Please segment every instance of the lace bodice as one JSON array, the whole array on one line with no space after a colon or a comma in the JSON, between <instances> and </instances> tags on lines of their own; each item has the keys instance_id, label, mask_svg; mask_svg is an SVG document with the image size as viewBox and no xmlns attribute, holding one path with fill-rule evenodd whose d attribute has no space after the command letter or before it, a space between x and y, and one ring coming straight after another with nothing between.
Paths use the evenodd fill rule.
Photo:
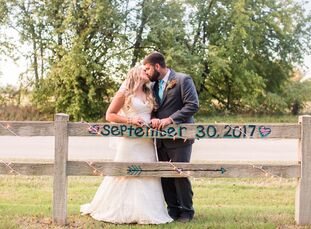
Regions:
<instances>
[{"instance_id":1,"label":"lace bodice","mask_svg":"<svg viewBox=\"0 0 311 229\"><path fill-rule=\"evenodd\" d=\"M138 117L142 118L146 123L149 123L150 121L151 116L152 108L148 103L144 103L139 97L135 96L131 98L131 104L129 108L129 109L124 106L121 110L124 116L131 118Z\"/></svg>"}]
</instances>

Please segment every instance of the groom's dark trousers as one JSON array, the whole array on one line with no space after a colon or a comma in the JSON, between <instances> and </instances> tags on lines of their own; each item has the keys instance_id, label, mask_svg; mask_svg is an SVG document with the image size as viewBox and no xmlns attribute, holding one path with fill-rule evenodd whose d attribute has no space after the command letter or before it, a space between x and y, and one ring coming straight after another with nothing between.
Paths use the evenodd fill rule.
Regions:
<instances>
[{"instance_id":1,"label":"groom's dark trousers","mask_svg":"<svg viewBox=\"0 0 311 229\"><path fill-rule=\"evenodd\" d=\"M153 116L160 119L167 118L171 118L175 124L193 123L194 121L193 115L198 111L199 105L198 97L196 91L193 81L190 77L182 73L176 73L172 70L171 70L167 84L168 85L175 81L174 86L167 87L164 91L162 100L158 95L159 87L159 82L155 82L153 89L155 97L159 106ZM162 178L161 180L165 199L168 206L168 214L174 219L178 219L179 217L192 219L194 212L192 201L193 194L190 182L188 178ZM158 156L160 161L183 162L188 162L190 161L192 146L194 140L188 140L178 139L174 140L170 139L157 139L157 146Z\"/></svg>"},{"instance_id":2,"label":"groom's dark trousers","mask_svg":"<svg viewBox=\"0 0 311 229\"><path fill-rule=\"evenodd\" d=\"M190 182L188 178L161 178L161 181L165 199L168 206L168 210L169 214L172 218L178 218L182 214L186 214L190 219L194 216L194 212L192 200L193 194ZM168 149L161 143L161 139L157 141L157 146L159 161L164 161L181 162L189 162L191 156L192 144L186 145L188 146L178 148Z\"/></svg>"}]
</instances>

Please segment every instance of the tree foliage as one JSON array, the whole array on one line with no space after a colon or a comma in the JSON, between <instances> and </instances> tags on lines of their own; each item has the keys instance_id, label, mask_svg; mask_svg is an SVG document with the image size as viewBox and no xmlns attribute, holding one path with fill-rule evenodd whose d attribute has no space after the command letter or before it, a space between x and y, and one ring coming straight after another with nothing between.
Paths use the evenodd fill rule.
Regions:
<instances>
[{"instance_id":1,"label":"tree foliage","mask_svg":"<svg viewBox=\"0 0 311 229\"><path fill-rule=\"evenodd\" d=\"M210 1L210 5L205 5L203 1L193 1L193 5L198 13L193 16L194 27L196 31L194 37L195 45L200 48L192 47L196 50L201 50L203 46L208 50L205 55L204 67L199 90L206 93L207 97L215 101L219 109L233 111L254 110L258 111L262 109L260 105L267 98L267 94L278 94L282 89L282 85L289 79L294 64L301 62L305 49L309 47L306 39L310 36L306 26L309 19L303 16L301 6L291 1L252 1L248 0L222 1Z\"/></svg>"},{"instance_id":2,"label":"tree foliage","mask_svg":"<svg viewBox=\"0 0 311 229\"><path fill-rule=\"evenodd\" d=\"M102 117L111 98L128 69L138 63L150 51L157 50L165 54L169 66L176 70L188 73L194 79L203 109L211 111L244 112L284 112L292 109L297 100L301 107L308 98L304 96L293 97L290 92L303 93L305 83L294 83L290 80L294 67L301 63L304 55L310 52L310 17L304 12L303 5L292 0L283 1L279 0L235 0L231 1L219 0L185 0L181 2L176 0L86 0L66 1L31 0L23 1L9 0L0 5L0 15L3 15L0 25L11 26L19 32L22 41L29 45L30 50L27 56L30 63L29 73L32 84L33 103L42 111L51 112L67 112L75 119L95 120Z\"/></svg>"}]
</instances>

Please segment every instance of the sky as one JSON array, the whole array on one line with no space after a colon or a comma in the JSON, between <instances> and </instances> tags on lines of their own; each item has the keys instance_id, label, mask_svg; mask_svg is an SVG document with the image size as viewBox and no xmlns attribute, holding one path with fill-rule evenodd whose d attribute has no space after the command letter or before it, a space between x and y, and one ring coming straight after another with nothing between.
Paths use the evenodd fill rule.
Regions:
<instances>
[{"instance_id":1,"label":"sky","mask_svg":"<svg viewBox=\"0 0 311 229\"><path fill-rule=\"evenodd\" d=\"M1 56L0 59L0 86L4 86L9 85L18 86L19 82L19 75L27 70L27 63L23 57L24 56L20 56L18 60L14 62L13 60L7 57ZM302 71L305 78L311 78L311 55L306 55L304 59L304 67L301 66L300 68ZM11 38L9 39L12 39L17 41L18 39L18 35L16 31L8 29L5 34ZM311 2L307 2L305 5L307 10L310 11L311 9ZM24 46L21 50L27 50L28 46Z\"/></svg>"},{"instance_id":2,"label":"sky","mask_svg":"<svg viewBox=\"0 0 311 229\"><path fill-rule=\"evenodd\" d=\"M19 59L15 61L8 57L2 55L1 57L0 55L0 86L4 86L9 85L18 86L19 79L19 75L27 70L27 66L26 57L25 59L22 55L18 55ZM12 40L14 40L14 43L19 43L18 39L19 37L18 32L12 29L7 29L6 32L6 36ZM25 46L20 49L24 52L26 52L27 48L26 46Z\"/></svg>"}]
</instances>

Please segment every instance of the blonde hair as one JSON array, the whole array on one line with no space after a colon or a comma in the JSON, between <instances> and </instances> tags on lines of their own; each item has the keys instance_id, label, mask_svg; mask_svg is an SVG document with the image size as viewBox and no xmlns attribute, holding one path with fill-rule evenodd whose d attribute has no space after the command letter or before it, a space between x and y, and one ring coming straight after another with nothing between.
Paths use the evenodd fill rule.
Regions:
<instances>
[{"instance_id":1,"label":"blonde hair","mask_svg":"<svg viewBox=\"0 0 311 229\"><path fill-rule=\"evenodd\" d=\"M125 99L125 107L130 110L130 106L132 99L135 95L135 93L138 89L142 81L141 76L143 70L143 66L141 64L130 69L128 73L127 73L125 89L126 98ZM147 104L153 109L155 109L157 105L151 89L148 85L148 83L144 83L143 86L143 91L146 95Z\"/></svg>"}]
</instances>

